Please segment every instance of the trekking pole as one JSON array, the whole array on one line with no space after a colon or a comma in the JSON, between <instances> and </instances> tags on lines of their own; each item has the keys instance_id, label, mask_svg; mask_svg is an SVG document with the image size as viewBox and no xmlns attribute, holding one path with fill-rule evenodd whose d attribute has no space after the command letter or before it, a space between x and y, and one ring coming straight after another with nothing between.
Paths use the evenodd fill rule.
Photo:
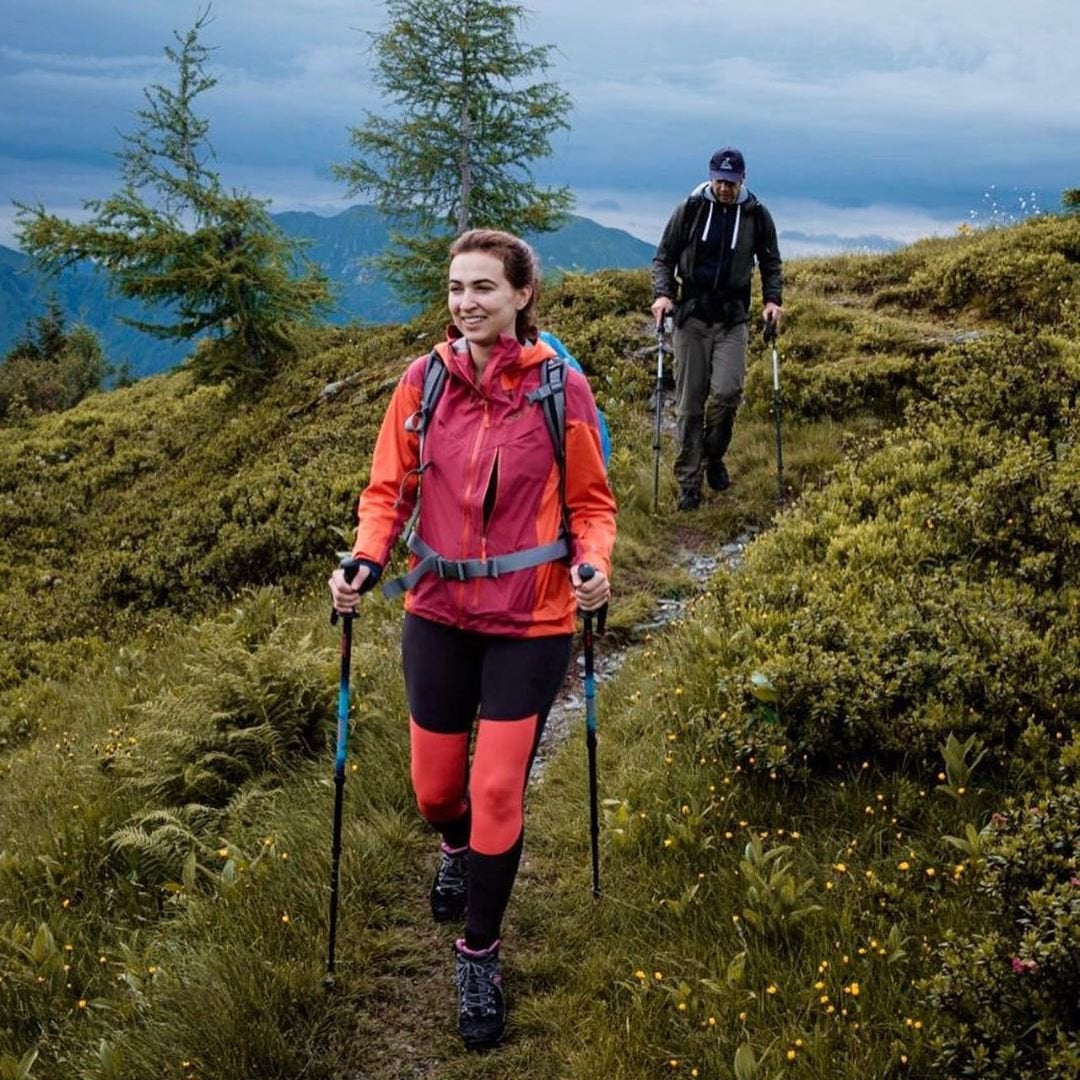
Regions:
<instances>
[{"instance_id":1,"label":"trekking pole","mask_svg":"<svg viewBox=\"0 0 1080 1080\"><path fill-rule=\"evenodd\" d=\"M766 320L764 331L764 339L771 344L772 373L773 387L773 407L775 423L778 493L777 503L783 507L785 500L785 492L783 476L783 458L781 416L781 396L779 378L779 364L776 340L777 336L777 328L774 320Z\"/></svg>"},{"instance_id":2,"label":"trekking pole","mask_svg":"<svg viewBox=\"0 0 1080 1080\"><path fill-rule=\"evenodd\" d=\"M335 958L339 893L339 879L344 781L349 721L352 626L354 614L341 615L342 624L336 748L334 770L335 800L334 804L327 969L324 984L328 990L333 988L335 980ZM340 562L346 581L351 583L360 567L360 561L347 555ZM334 609L330 617L332 625L337 623L339 615Z\"/></svg>"},{"instance_id":3,"label":"trekking pole","mask_svg":"<svg viewBox=\"0 0 1080 1080\"><path fill-rule=\"evenodd\" d=\"M653 444L654 458L653 481L653 513L658 512L659 477L661 442L661 427L663 392L663 368L664 364L663 353L664 345L663 341L665 330L670 330L671 317L665 314L657 324L657 358L656 381L654 400L656 413Z\"/></svg>"},{"instance_id":4,"label":"trekking pole","mask_svg":"<svg viewBox=\"0 0 1080 1080\"><path fill-rule=\"evenodd\" d=\"M584 681L586 712L586 736L589 770L591 859L592 863L592 893L595 898L600 897L599 860L598 840L599 834L598 794L596 752L596 729L595 681L593 631L593 619L595 614L598 634L603 634L606 621L607 607L606 603L598 612L584 612L583 642L585 671ZM578 571L581 581L589 581L595 574L595 568L586 563L580 566Z\"/></svg>"}]
</instances>

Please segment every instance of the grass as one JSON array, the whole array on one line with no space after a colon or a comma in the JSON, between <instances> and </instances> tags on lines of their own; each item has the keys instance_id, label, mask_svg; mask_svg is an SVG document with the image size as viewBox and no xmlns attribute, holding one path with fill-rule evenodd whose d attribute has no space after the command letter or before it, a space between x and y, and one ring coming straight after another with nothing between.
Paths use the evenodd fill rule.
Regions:
<instances>
[{"instance_id":1,"label":"grass","mask_svg":"<svg viewBox=\"0 0 1080 1080\"><path fill-rule=\"evenodd\" d=\"M679 642L638 645L638 661L601 692L605 894L598 903L589 896L584 755L568 746L533 797L527 854L508 924L507 975L514 1003L510 1042L495 1057L477 1058L460 1050L450 1028L449 932L429 927L424 898L432 849L410 806L393 612L370 603L371 619L357 626L355 729L348 782L338 990L328 998L322 989L331 792L325 763L311 764L251 804L258 825L235 822L201 891L181 889L155 906L139 886L100 895L103 824L74 810L109 803L114 820L135 809L100 770L101 760L155 735L135 723L115 724L134 676L142 694L184 680L200 648L181 630L151 651L128 645L110 673L101 670L70 691L95 703L52 747L41 738L9 760L4 791L13 817L24 791L36 791L38 830L22 834L8 860L24 866L33 852L57 860L16 922L45 921L79 977L50 1000L37 1075L47 1076L46 1055L63 1070L77 1067L76 1047L107 1044L121 1076L360 1075L517 1076L655 1076L658 1069L723 1075L735 1032L770 1061L791 1049L821 1076L866 1076L866 1061L905 1036L903 998L877 957L861 958L871 940L889 940L866 871L895 884L901 842L883 839L881 816L891 810L861 776L802 795L797 806L776 787L679 758L682 748L662 710L635 704L660 698L665 657ZM758 942L731 919L748 905L739 867L746 844L762 836L791 847L795 879L813 881L815 901L846 898L829 920L816 914L793 945L759 958ZM718 501L705 509L694 527L730 536L748 523ZM849 1014L835 1019L810 996L822 961L833 965L830 1000ZM770 461L753 459L746 449L744 482L768 506ZM319 624L322 598L282 615L304 627ZM707 687L681 686L680 697L707 697ZM740 447L754 444L757 433L749 423L740 434ZM78 867L62 863L78 850L91 858ZM330 661L321 657L327 688L334 682ZM822 454L813 431L806 455ZM115 1027L121 1018L135 1023L127 1035ZM848 1000L853 981L862 988L857 1002ZM846 870L819 874L845 858Z\"/></svg>"},{"instance_id":2,"label":"grass","mask_svg":"<svg viewBox=\"0 0 1080 1080\"><path fill-rule=\"evenodd\" d=\"M577 850L577 890L525 895L523 918L543 919L554 903L559 914L548 936L562 943L569 937L584 954L565 993L591 999L589 1031L606 1023L618 1034L577 1050L570 1076L654 1076L667 1069L677 1075L728 1076L738 1047L748 1042L769 1070L795 1068L798 1076L864 1077L918 1064L920 1017L910 983L931 968L927 935L976 917L981 904L964 877L971 867L941 839L962 829L966 815L981 817L977 799L961 810L935 793L932 776L921 786L858 768L798 791L703 760L662 717L642 717L634 702L648 698L655 671L628 672L605 705L604 747L624 746L604 776L609 809L605 839L605 895L590 912L581 826L564 812L585 781L580 764L567 756L552 779L567 799L546 801L533 820L551 874ZM701 698L704 687L682 686L685 697ZM563 1037L559 1041L569 1053L577 1040Z\"/></svg>"},{"instance_id":3,"label":"grass","mask_svg":"<svg viewBox=\"0 0 1080 1080\"><path fill-rule=\"evenodd\" d=\"M563 949L552 947L546 914L567 884L559 867L549 882L541 851L530 849L518 888L524 926L514 930L508 972L522 1029L508 1053L489 1064L460 1050L448 1021L454 1007L448 979L451 931L431 928L425 900L432 844L411 806L397 647L397 608L370 600L356 629L354 652L354 726L347 782L337 990L328 996L323 989L331 795L328 758L291 766L285 783L263 774L238 787L230 809L200 841L197 868L186 883L181 864L170 873L117 859L109 838L122 826L174 803L171 758L182 759L216 707L208 651L220 659L230 640L267 642L267 625L285 627L284 647L319 672L332 704L334 632L326 626L322 596L296 602L273 593L254 593L221 618L190 627L180 622L114 649L97 645L91 667L61 687L40 688L32 739L7 757L0 789L0 816L26 822L5 852L4 934L10 951L24 956L23 979L11 995L41 1051L33 1075L168 1076L264 1076L405 1075L403 1060L436 1061L439 1076L505 1075L504 1069L548 1068L536 1061L536 1046L558 1036L565 995L594 993L564 987L579 934L558 935ZM666 531L649 512L647 498L623 502L624 558L640 587L678 594L689 587L668 568ZM772 511L768 458L754 460L755 425L749 421L737 444L748 502L735 510L717 500L703 509L698 528L737 531ZM48 926L54 952L33 963L26 954L38 926ZM582 839L577 795L571 819L552 831L574 845ZM614 639L633 639L632 620L615 607ZM553 778L533 801L541 805L559 797L565 781ZM615 484L651 483L651 472L633 467L627 481L614 466ZM60 966L46 993L32 983L55 960ZM63 702L65 722L58 730L50 719ZM26 793L34 792L34 815L25 819ZM76 716L67 711L72 701L85 703ZM572 874L585 886L586 864Z\"/></svg>"}]
</instances>

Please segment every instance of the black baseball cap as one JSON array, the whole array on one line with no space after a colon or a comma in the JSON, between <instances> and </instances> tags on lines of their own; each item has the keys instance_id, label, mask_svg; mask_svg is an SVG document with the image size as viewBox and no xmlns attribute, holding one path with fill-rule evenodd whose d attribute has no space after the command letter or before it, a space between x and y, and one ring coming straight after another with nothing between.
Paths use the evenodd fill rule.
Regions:
<instances>
[{"instance_id":1,"label":"black baseball cap","mask_svg":"<svg viewBox=\"0 0 1080 1080\"><path fill-rule=\"evenodd\" d=\"M723 147L715 152L712 156L709 163L709 180L722 180L742 183L745 179L745 163L743 155L739 150L733 147Z\"/></svg>"}]
</instances>

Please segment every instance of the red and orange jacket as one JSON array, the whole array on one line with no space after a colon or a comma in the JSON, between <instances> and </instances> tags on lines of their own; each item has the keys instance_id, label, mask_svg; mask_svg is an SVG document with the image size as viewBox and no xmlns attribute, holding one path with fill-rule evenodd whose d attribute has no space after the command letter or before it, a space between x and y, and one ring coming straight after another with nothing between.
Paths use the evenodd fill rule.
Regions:
<instances>
[{"instance_id":1,"label":"red and orange jacket","mask_svg":"<svg viewBox=\"0 0 1080 1080\"><path fill-rule=\"evenodd\" d=\"M540 385L543 361L556 353L544 343L522 345L507 336L495 343L479 384L466 346L451 328L449 340L437 347L447 369L446 385L423 440L423 492L415 530L424 543L448 560L485 559L546 544L559 539L563 521L559 468L541 407L526 399ZM531 637L573 632L576 607L565 560L491 577L456 582L427 573L406 596L406 610L427 619L481 633ZM427 356L410 363L396 387L376 441L369 484L360 496L354 556L384 566L417 501L420 437L405 426L420 408ZM610 576L616 509L602 454L596 406L586 379L573 369L566 370L565 497L572 563L589 562Z\"/></svg>"}]
</instances>

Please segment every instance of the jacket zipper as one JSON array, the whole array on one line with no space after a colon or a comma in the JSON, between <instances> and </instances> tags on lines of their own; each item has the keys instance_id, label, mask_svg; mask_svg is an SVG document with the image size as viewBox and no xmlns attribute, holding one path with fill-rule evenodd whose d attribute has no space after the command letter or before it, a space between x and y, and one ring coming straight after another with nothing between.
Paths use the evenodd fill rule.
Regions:
<instances>
[{"instance_id":1,"label":"jacket zipper","mask_svg":"<svg viewBox=\"0 0 1080 1080\"><path fill-rule=\"evenodd\" d=\"M483 496L480 510L481 518L480 557L485 560L488 556L487 541L487 529L491 519L495 514L497 503L498 474L500 458L500 452L496 450L482 487ZM475 605L479 600L480 588L482 579L475 579L472 600ZM490 516L486 511L489 492L491 496L491 511ZM494 482L496 490L492 491L492 483Z\"/></svg>"},{"instance_id":2,"label":"jacket zipper","mask_svg":"<svg viewBox=\"0 0 1080 1080\"><path fill-rule=\"evenodd\" d=\"M462 525L461 550L463 554L467 552L470 533L471 508L481 447L484 443L490 424L490 407L486 397L483 402L483 411L482 420L474 440L468 467L468 479L464 495L464 512ZM463 625L465 608L465 593L468 583L459 581L457 595L457 620L459 626ZM485 540L482 532L481 539L482 557L486 557Z\"/></svg>"}]
</instances>

